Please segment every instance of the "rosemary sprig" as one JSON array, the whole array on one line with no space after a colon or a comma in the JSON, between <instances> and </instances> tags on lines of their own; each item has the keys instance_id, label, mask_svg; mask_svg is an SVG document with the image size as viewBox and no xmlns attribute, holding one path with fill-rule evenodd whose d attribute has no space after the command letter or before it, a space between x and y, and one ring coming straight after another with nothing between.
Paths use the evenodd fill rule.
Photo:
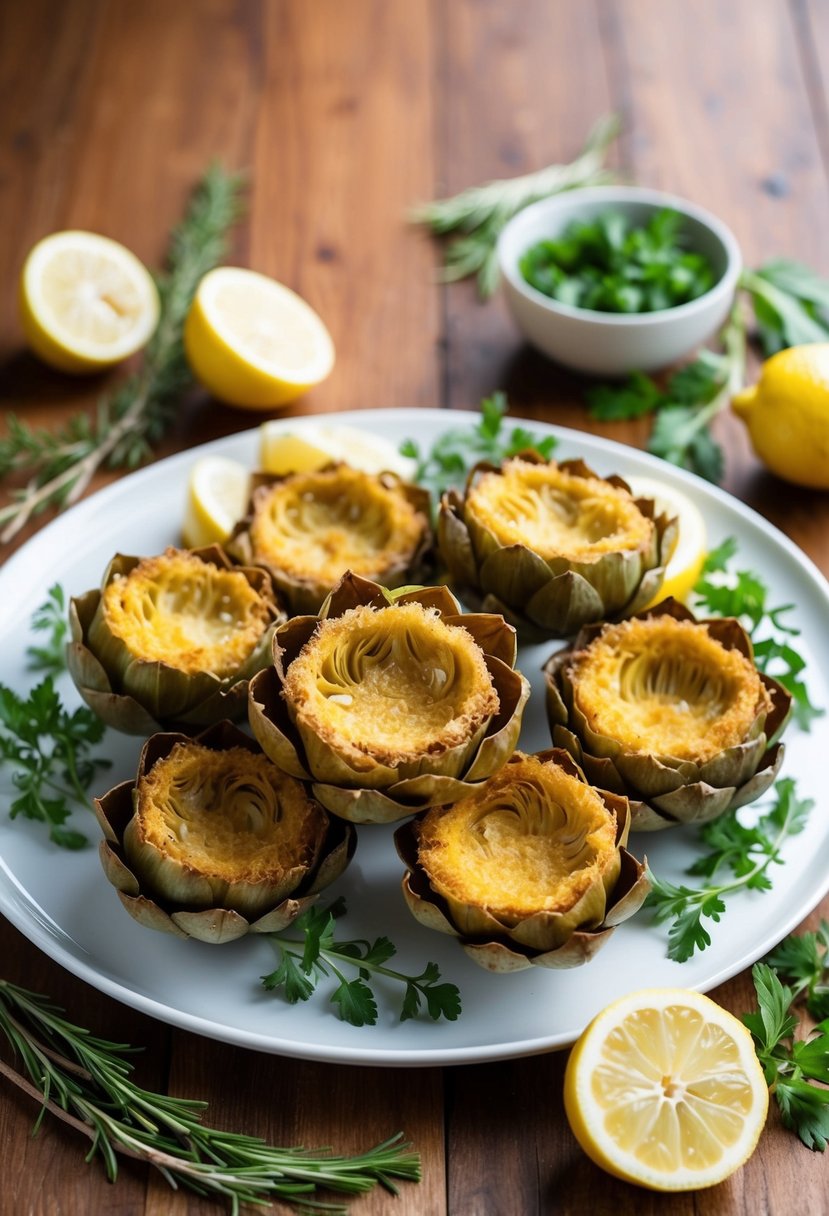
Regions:
<instances>
[{"instance_id":1,"label":"rosemary sprig","mask_svg":"<svg viewBox=\"0 0 829 1216\"><path fill-rule=\"evenodd\" d=\"M570 163L550 165L538 171L514 178L495 180L481 186L471 187L452 197L418 205L411 210L409 217L412 222L427 225L436 236L443 237L456 231L462 234L449 241L445 249L443 278L451 282L476 274L480 298L486 299L495 291L498 279L496 244L501 231L511 217L532 202L577 187L605 184L613 180L613 174L604 167L605 155L621 129L618 115L611 114L600 119L592 129L581 153Z\"/></svg>"},{"instance_id":2,"label":"rosemary sprig","mask_svg":"<svg viewBox=\"0 0 829 1216\"><path fill-rule=\"evenodd\" d=\"M171 235L166 272L156 279L161 299L161 318L137 372L100 403L93 417L85 413L72 418L66 426L56 432L31 428L14 415L8 417L8 434L0 440L0 479L15 473L29 477L25 486L11 493L11 501L0 510L0 542L7 543L36 515L48 509L62 509L79 499L98 468L133 468L148 456L175 416L175 405L191 377L182 346L182 328L199 280L223 257L227 232L238 214L241 179L214 165L208 170L194 192L183 219Z\"/></svg>"},{"instance_id":3,"label":"rosemary sprig","mask_svg":"<svg viewBox=\"0 0 829 1216\"><path fill-rule=\"evenodd\" d=\"M336 919L347 911L342 897L328 907L313 906L298 917L286 931L268 935L279 957L279 966L272 972L260 978L266 990L282 989L288 1003L309 1000L322 977L334 976L338 984L329 1000L338 1008L341 1019L355 1026L374 1025L377 1019L377 1003L368 982L371 975L382 976L404 985L400 1021L416 1017L423 1002L430 1017L436 1021L442 1016L449 1020L456 1020L461 1011L460 995L455 984L438 982L441 977L437 964L428 963L422 973L412 976L385 966L397 949L387 937L379 937L373 942L362 940L335 940ZM357 970L357 977L349 981L341 969L343 965Z\"/></svg>"},{"instance_id":4,"label":"rosemary sprig","mask_svg":"<svg viewBox=\"0 0 829 1216\"><path fill-rule=\"evenodd\" d=\"M775 785L775 804L751 827L745 826L733 811L700 828L700 841L708 848L687 871L690 875L712 877L722 869L730 870L733 876L730 880L697 887L673 884L659 879L649 871L652 887L644 906L653 909L655 923L670 922L668 938L668 957L682 963L711 944L711 938L703 920L718 922L725 910L725 898L738 889L769 890L772 885L767 872L772 863L782 864L781 849L787 839L803 831L815 800L797 798L795 780L786 777Z\"/></svg>"},{"instance_id":5,"label":"rosemary sprig","mask_svg":"<svg viewBox=\"0 0 829 1216\"><path fill-rule=\"evenodd\" d=\"M315 1201L314 1196L320 1186L349 1196L367 1191L379 1184L397 1194L395 1180L420 1180L420 1159L399 1133L357 1157L333 1156L329 1150L285 1149L269 1145L258 1137L221 1131L201 1123L206 1103L145 1090L131 1080L132 1064L125 1058L131 1047L98 1037L66 1020L48 999L0 979L0 1025L29 1079L0 1061L0 1074L42 1103L35 1132L47 1110L92 1141L87 1161L100 1154L109 1180L115 1181L118 1171L117 1153L155 1166L173 1189L182 1184L196 1193L226 1198L233 1216L238 1216L241 1203L264 1204L279 1198L309 1212L345 1213L346 1206Z\"/></svg>"}]
</instances>

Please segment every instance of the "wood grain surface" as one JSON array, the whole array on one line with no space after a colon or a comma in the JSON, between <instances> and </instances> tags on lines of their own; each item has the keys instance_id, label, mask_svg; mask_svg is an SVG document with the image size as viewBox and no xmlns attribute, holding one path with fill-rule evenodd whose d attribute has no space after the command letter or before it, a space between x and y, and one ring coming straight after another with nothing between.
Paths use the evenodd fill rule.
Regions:
<instances>
[{"instance_id":1,"label":"wood grain surface","mask_svg":"<svg viewBox=\"0 0 829 1216\"><path fill-rule=\"evenodd\" d=\"M325 316L338 350L336 373L288 413L403 406L471 407L496 387L508 390L513 412L644 444L645 423L596 425L586 416L582 382L521 345L498 298L481 307L470 284L440 285L432 242L404 222L411 203L573 156L597 115L616 108L625 120L615 167L638 183L673 190L713 209L734 228L749 265L769 256L794 256L829 274L829 8L824 0L686 0L521 0L203 0L174 4L161 0L6 0L0 8L0 404L33 424L58 425L95 401L108 379L70 380L41 366L24 349L16 311L16 279L29 246L51 230L81 226L117 237L154 265L192 184L212 157L249 174L249 206L230 260L276 276L303 294ZM111 1001L62 971L0 920L0 975L51 995L82 1025L148 1047L137 1067L143 1083L210 1101L210 1121L286 1144L334 1145L338 1152L357 1151L402 1127L423 1155L424 1180L393 1198L381 1190L353 1202L354 1216L529 1216L534 1213L722 1216L828 1212L826 1162L782 1129L774 1113L755 1157L732 1180L709 1191L676 1198L648 1194L602 1175L578 1150L561 1111L563 1053L491 1065L407 1071L335 1067L255 1054L168 1028ZM219 1210L127 1162L111 1188L98 1164L87 1166L75 1134L49 1120L32 1140L33 1104L7 1084L0 1091L0 1216L182 1216ZM829 574L829 496L785 486L757 464L740 424L727 413L715 425L727 452L727 487L770 519ZM193 391L183 400L178 422L158 450L161 456L257 422ZM750 978L744 974L713 994L738 1014L751 1004Z\"/></svg>"}]
</instances>

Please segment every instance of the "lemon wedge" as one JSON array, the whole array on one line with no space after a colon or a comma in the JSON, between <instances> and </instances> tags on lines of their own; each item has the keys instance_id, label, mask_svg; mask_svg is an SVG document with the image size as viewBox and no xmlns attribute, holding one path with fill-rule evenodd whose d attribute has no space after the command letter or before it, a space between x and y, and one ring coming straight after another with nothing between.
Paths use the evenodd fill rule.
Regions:
<instances>
[{"instance_id":1,"label":"lemon wedge","mask_svg":"<svg viewBox=\"0 0 829 1216\"><path fill-rule=\"evenodd\" d=\"M395 442L348 425L319 423L305 425L294 422L270 420L262 424L260 431L260 467L267 472L277 474L314 471L333 461L342 461L353 467L372 474L388 471L395 472L403 479L410 480L415 476L417 465L415 461L401 455Z\"/></svg>"},{"instance_id":2,"label":"lemon wedge","mask_svg":"<svg viewBox=\"0 0 829 1216\"><path fill-rule=\"evenodd\" d=\"M182 535L185 545L192 548L223 542L228 538L236 522L244 515L249 493L250 476L246 467L235 461L220 456L203 456L192 466L189 477Z\"/></svg>"},{"instance_id":3,"label":"lemon wedge","mask_svg":"<svg viewBox=\"0 0 829 1216\"><path fill-rule=\"evenodd\" d=\"M20 314L25 336L33 352L51 366L69 373L86 373L100 371L128 357L147 343L158 323L160 308L158 293L150 273L126 247L104 236L85 231L63 231L46 236L33 247L25 260L20 281Z\"/></svg>"},{"instance_id":4,"label":"lemon wedge","mask_svg":"<svg viewBox=\"0 0 829 1216\"><path fill-rule=\"evenodd\" d=\"M215 397L231 405L257 409L267 409L286 404L327 377L334 365L334 345L324 324L315 311L294 292L269 277L243 268L220 267L203 276L184 326L185 352L195 376Z\"/></svg>"},{"instance_id":5,"label":"lemon wedge","mask_svg":"<svg viewBox=\"0 0 829 1216\"><path fill-rule=\"evenodd\" d=\"M682 1191L711 1186L727 1178L751 1156L764 1126L768 1108L768 1089L748 1031L738 1019L701 994L681 989L652 989L631 994L610 1005L591 1022L577 1042L567 1064L564 1089L565 1110L572 1129L581 1146L596 1164L615 1176L656 1191Z\"/></svg>"},{"instance_id":6,"label":"lemon wedge","mask_svg":"<svg viewBox=\"0 0 829 1216\"><path fill-rule=\"evenodd\" d=\"M690 497L673 485L647 476L632 475L626 479L636 497L653 498L657 510L679 518L679 530L677 543L666 567L664 580L652 604L671 596L681 601L687 598L700 576L707 552L707 529L702 513Z\"/></svg>"}]
</instances>

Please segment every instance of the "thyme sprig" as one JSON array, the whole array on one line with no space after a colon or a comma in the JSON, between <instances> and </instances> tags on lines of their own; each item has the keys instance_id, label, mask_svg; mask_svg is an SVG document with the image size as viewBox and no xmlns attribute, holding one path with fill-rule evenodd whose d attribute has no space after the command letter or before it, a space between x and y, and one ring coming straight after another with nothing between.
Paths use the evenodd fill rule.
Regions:
<instances>
[{"instance_id":1,"label":"thyme sprig","mask_svg":"<svg viewBox=\"0 0 829 1216\"><path fill-rule=\"evenodd\" d=\"M518 177L495 180L481 186L471 187L452 197L418 205L411 210L409 217L412 222L425 225L438 237L460 232L446 244L444 255L443 279L451 282L476 274L479 294L483 300L491 296L497 286L498 274L496 247L499 235L509 219L528 204L569 189L608 183L615 176L603 166L607 152L619 133L621 124L618 115L610 114L601 118L592 129L581 153L570 163L552 164L540 170Z\"/></svg>"},{"instance_id":2,"label":"thyme sprig","mask_svg":"<svg viewBox=\"0 0 829 1216\"><path fill-rule=\"evenodd\" d=\"M79 499L98 468L133 468L146 458L172 422L180 395L191 379L182 344L183 325L199 280L223 257L227 234L239 211L241 179L214 165L207 171L192 196L183 219L171 234L166 272L156 278L162 304L159 324L145 351L139 370L100 402L94 414L77 414L60 430L33 429L14 415L8 416L8 434L0 440L0 479L19 474L28 478L24 488L12 491L10 501L0 509L0 542L8 543L33 517L48 509L62 509Z\"/></svg>"},{"instance_id":3,"label":"thyme sprig","mask_svg":"<svg viewBox=\"0 0 829 1216\"><path fill-rule=\"evenodd\" d=\"M335 1156L327 1149L316 1150L276 1148L258 1137L221 1131L201 1122L206 1103L143 1089L132 1078L133 1066L126 1057L134 1048L95 1036L67 1020L47 998L0 979L0 1027L25 1071L25 1077L0 1060L0 1074L41 1103L35 1132L47 1111L91 1140L87 1161L100 1155L110 1182L117 1179L119 1154L145 1162L157 1169L174 1190L180 1184L200 1195L226 1198L233 1216L238 1216L241 1204L265 1204L274 1199L282 1199L307 1212L345 1213L346 1205L315 1200L318 1187L352 1196L372 1189L377 1183L397 1194L396 1180L420 1180L420 1158L399 1134L354 1157Z\"/></svg>"}]
</instances>

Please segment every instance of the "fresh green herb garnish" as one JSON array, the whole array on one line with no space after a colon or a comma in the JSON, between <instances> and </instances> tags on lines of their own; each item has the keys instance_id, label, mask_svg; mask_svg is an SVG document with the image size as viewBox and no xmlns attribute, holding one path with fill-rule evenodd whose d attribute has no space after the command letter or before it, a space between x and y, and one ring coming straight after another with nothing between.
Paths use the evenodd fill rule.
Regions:
<instances>
[{"instance_id":1,"label":"fresh green herb garnish","mask_svg":"<svg viewBox=\"0 0 829 1216\"><path fill-rule=\"evenodd\" d=\"M765 961L776 973L781 981L793 987L793 999L796 1001L805 996L805 1006L811 1017L818 1021L829 1018L829 921L822 920L818 930L789 936L768 955Z\"/></svg>"},{"instance_id":2,"label":"fresh green herb garnish","mask_svg":"<svg viewBox=\"0 0 829 1216\"><path fill-rule=\"evenodd\" d=\"M34 631L49 634L45 645L27 647L28 666L29 670L36 670L58 674L66 668L65 648L69 625L66 615L66 603L63 589L60 584L55 584L48 590L48 598L35 611L31 620L31 626Z\"/></svg>"},{"instance_id":3,"label":"fresh green herb garnish","mask_svg":"<svg viewBox=\"0 0 829 1216\"><path fill-rule=\"evenodd\" d=\"M722 479L724 460L722 450L709 431L711 422L744 385L747 335L746 315L739 301L719 336L721 351L702 350L696 358L667 378L665 385L640 372L619 383L594 385L585 392L592 416L602 421L622 421L653 413L654 423L648 446L651 452L716 482ZM743 274L739 285L753 308L757 337L766 357L789 346L829 340L829 282L799 263L780 259Z\"/></svg>"},{"instance_id":4,"label":"fresh green herb garnish","mask_svg":"<svg viewBox=\"0 0 829 1216\"><path fill-rule=\"evenodd\" d=\"M518 263L523 278L538 291L560 303L576 308L615 313L636 314L665 310L691 301L706 293L715 283L715 273L704 255L688 248L682 233L682 217L675 211L663 208L644 226L632 227L623 214L609 210L588 221L574 221L557 237L540 240L525 251Z\"/></svg>"},{"instance_id":5,"label":"fresh green herb garnish","mask_svg":"<svg viewBox=\"0 0 829 1216\"><path fill-rule=\"evenodd\" d=\"M414 480L431 491L436 505L447 488L462 486L470 469L481 460L496 464L525 450L533 450L548 460L557 443L555 437L538 435L523 427L504 428L507 402L505 393L497 391L480 403L481 416L476 425L448 429L440 434L426 454L414 439L406 439L400 446L400 453L416 460L418 465Z\"/></svg>"},{"instance_id":6,"label":"fresh green herb garnish","mask_svg":"<svg viewBox=\"0 0 829 1216\"><path fill-rule=\"evenodd\" d=\"M440 973L436 964L430 962L420 975L411 976L389 968L385 965L397 952L389 938L381 937L372 942L365 940L338 941L335 937L336 918L345 913L345 901L341 898L328 907L313 906L300 915L287 930L268 936L279 954L280 964L272 973L261 977L263 985L268 990L282 989L285 998L291 1003L308 1000L323 977L332 977L339 983L330 998L337 1008L341 1019L356 1026L373 1025L378 1021L376 1000L368 981L372 975L385 977L405 985L400 1017L404 1021L418 1016L423 1002L428 1016L435 1020L442 1016L451 1021L456 1020L461 1011L460 993L452 983L439 983ZM358 970L357 978L350 980L341 971L342 965ZM290 936L297 929L302 936Z\"/></svg>"},{"instance_id":7,"label":"fresh green herb garnish","mask_svg":"<svg viewBox=\"0 0 829 1216\"><path fill-rule=\"evenodd\" d=\"M174 419L182 391L193 381L182 345L183 325L200 279L219 262L224 252L227 234L239 211L240 180L215 166L209 169L194 193L182 222L171 234L167 271L156 279L161 298L160 322L146 349L140 370L99 403L94 415L77 415L60 431L34 430L13 415L7 417L8 434L0 440L0 479L12 474L27 477L25 488L12 493L10 502L0 510L0 544L10 541L33 517L49 508L62 509L80 498L96 471L102 467L132 469L147 457Z\"/></svg>"},{"instance_id":8,"label":"fresh green herb garnish","mask_svg":"<svg viewBox=\"0 0 829 1216\"><path fill-rule=\"evenodd\" d=\"M494 181L482 186L470 188L453 197L418 206L411 211L410 218L413 222L426 225L438 238L459 232L446 246L443 277L448 282L476 274L480 298L486 299L494 292L498 281L496 246L501 231L509 219L528 204L572 188L603 184L613 180L613 175L603 166L607 150L620 132L618 116L610 115L599 120L591 132L581 154L572 163L551 165L539 171L518 177Z\"/></svg>"},{"instance_id":9,"label":"fresh green herb garnish","mask_svg":"<svg viewBox=\"0 0 829 1216\"><path fill-rule=\"evenodd\" d=\"M758 1003L757 1011L744 1015L743 1020L754 1038L756 1051L768 1084L777 1102L784 1125L795 1132L808 1148L823 1152L829 1140L829 1083L829 1018L824 1017L807 1038L798 1038L799 1019L793 1008L803 990L799 985L793 989L781 982L779 972L784 975L795 959L801 967L810 948L797 943L815 935L806 935L801 939L790 937L766 961L753 966L752 975ZM821 946L823 953L814 960L823 984L825 955L828 927L824 921L821 930ZM786 959L781 966L774 959Z\"/></svg>"},{"instance_id":10,"label":"fresh green herb garnish","mask_svg":"<svg viewBox=\"0 0 829 1216\"><path fill-rule=\"evenodd\" d=\"M739 812L733 811L703 826L699 832L699 840L709 851L697 859L686 873L710 878L725 868L734 876L726 881L698 887L672 884L659 879L649 871L652 888L643 906L653 909L655 923L670 921L668 937L668 957L682 963L710 945L711 937L702 920L718 922L725 910L725 898L738 889L767 890L773 886L767 872L772 863L783 864L781 849L786 840L802 832L814 803L813 799L799 799L796 795L796 783L791 777L777 781L775 788L776 799L772 807L751 826L745 826L738 817Z\"/></svg>"},{"instance_id":11,"label":"fresh green herb garnish","mask_svg":"<svg viewBox=\"0 0 829 1216\"><path fill-rule=\"evenodd\" d=\"M201 1123L206 1103L142 1089L131 1077L132 1065L126 1057L134 1048L98 1037L66 1020L48 999L0 979L0 1026L30 1081L0 1060L0 1074L42 1104L34 1129L38 1130L47 1110L93 1142L86 1161L99 1153L111 1183L118 1177L118 1154L153 1165L173 1188L183 1185L200 1195L211 1195L228 1201L232 1216L239 1216L241 1204L263 1204L279 1199L305 1211L345 1214L346 1204L315 1202L318 1187L348 1195L364 1194L378 1184L396 1195L396 1180L418 1181L421 1176L420 1158L399 1133L357 1157L337 1157L328 1150L287 1149L270 1145L258 1137L221 1131Z\"/></svg>"},{"instance_id":12,"label":"fresh green herb garnish","mask_svg":"<svg viewBox=\"0 0 829 1216\"><path fill-rule=\"evenodd\" d=\"M701 577L693 591L697 599L695 608L717 616L736 617L745 625L752 639L755 661L758 669L774 678L788 690L793 699L793 714L799 726L808 732L815 718L823 715L825 711L812 704L803 675L807 663L792 644L801 631L786 623L784 617L794 609L794 603L773 607L768 605L769 589L757 573L745 570L729 571L729 564L736 553L736 540L729 538L707 555Z\"/></svg>"},{"instance_id":13,"label":"fresh green herb garnish","mask_svg":"<svg viewBox=\"0 0 829 1216\"><path fill-rule=\"evenodd\" d=\"M90 756L90 748L103 738L105 728L100 719L85 706L71 712L64 708L50 674L31 690L26 699L0 683L0 757L12 767L12 782L18 792L9 809L11 819L20 816L49 823L50 839L60 847L79 850L89 842L81 832L64 827L73 803L88 804L87 792L96 774L110 767L110 761Z\"/></svg>"}]
</instances>

